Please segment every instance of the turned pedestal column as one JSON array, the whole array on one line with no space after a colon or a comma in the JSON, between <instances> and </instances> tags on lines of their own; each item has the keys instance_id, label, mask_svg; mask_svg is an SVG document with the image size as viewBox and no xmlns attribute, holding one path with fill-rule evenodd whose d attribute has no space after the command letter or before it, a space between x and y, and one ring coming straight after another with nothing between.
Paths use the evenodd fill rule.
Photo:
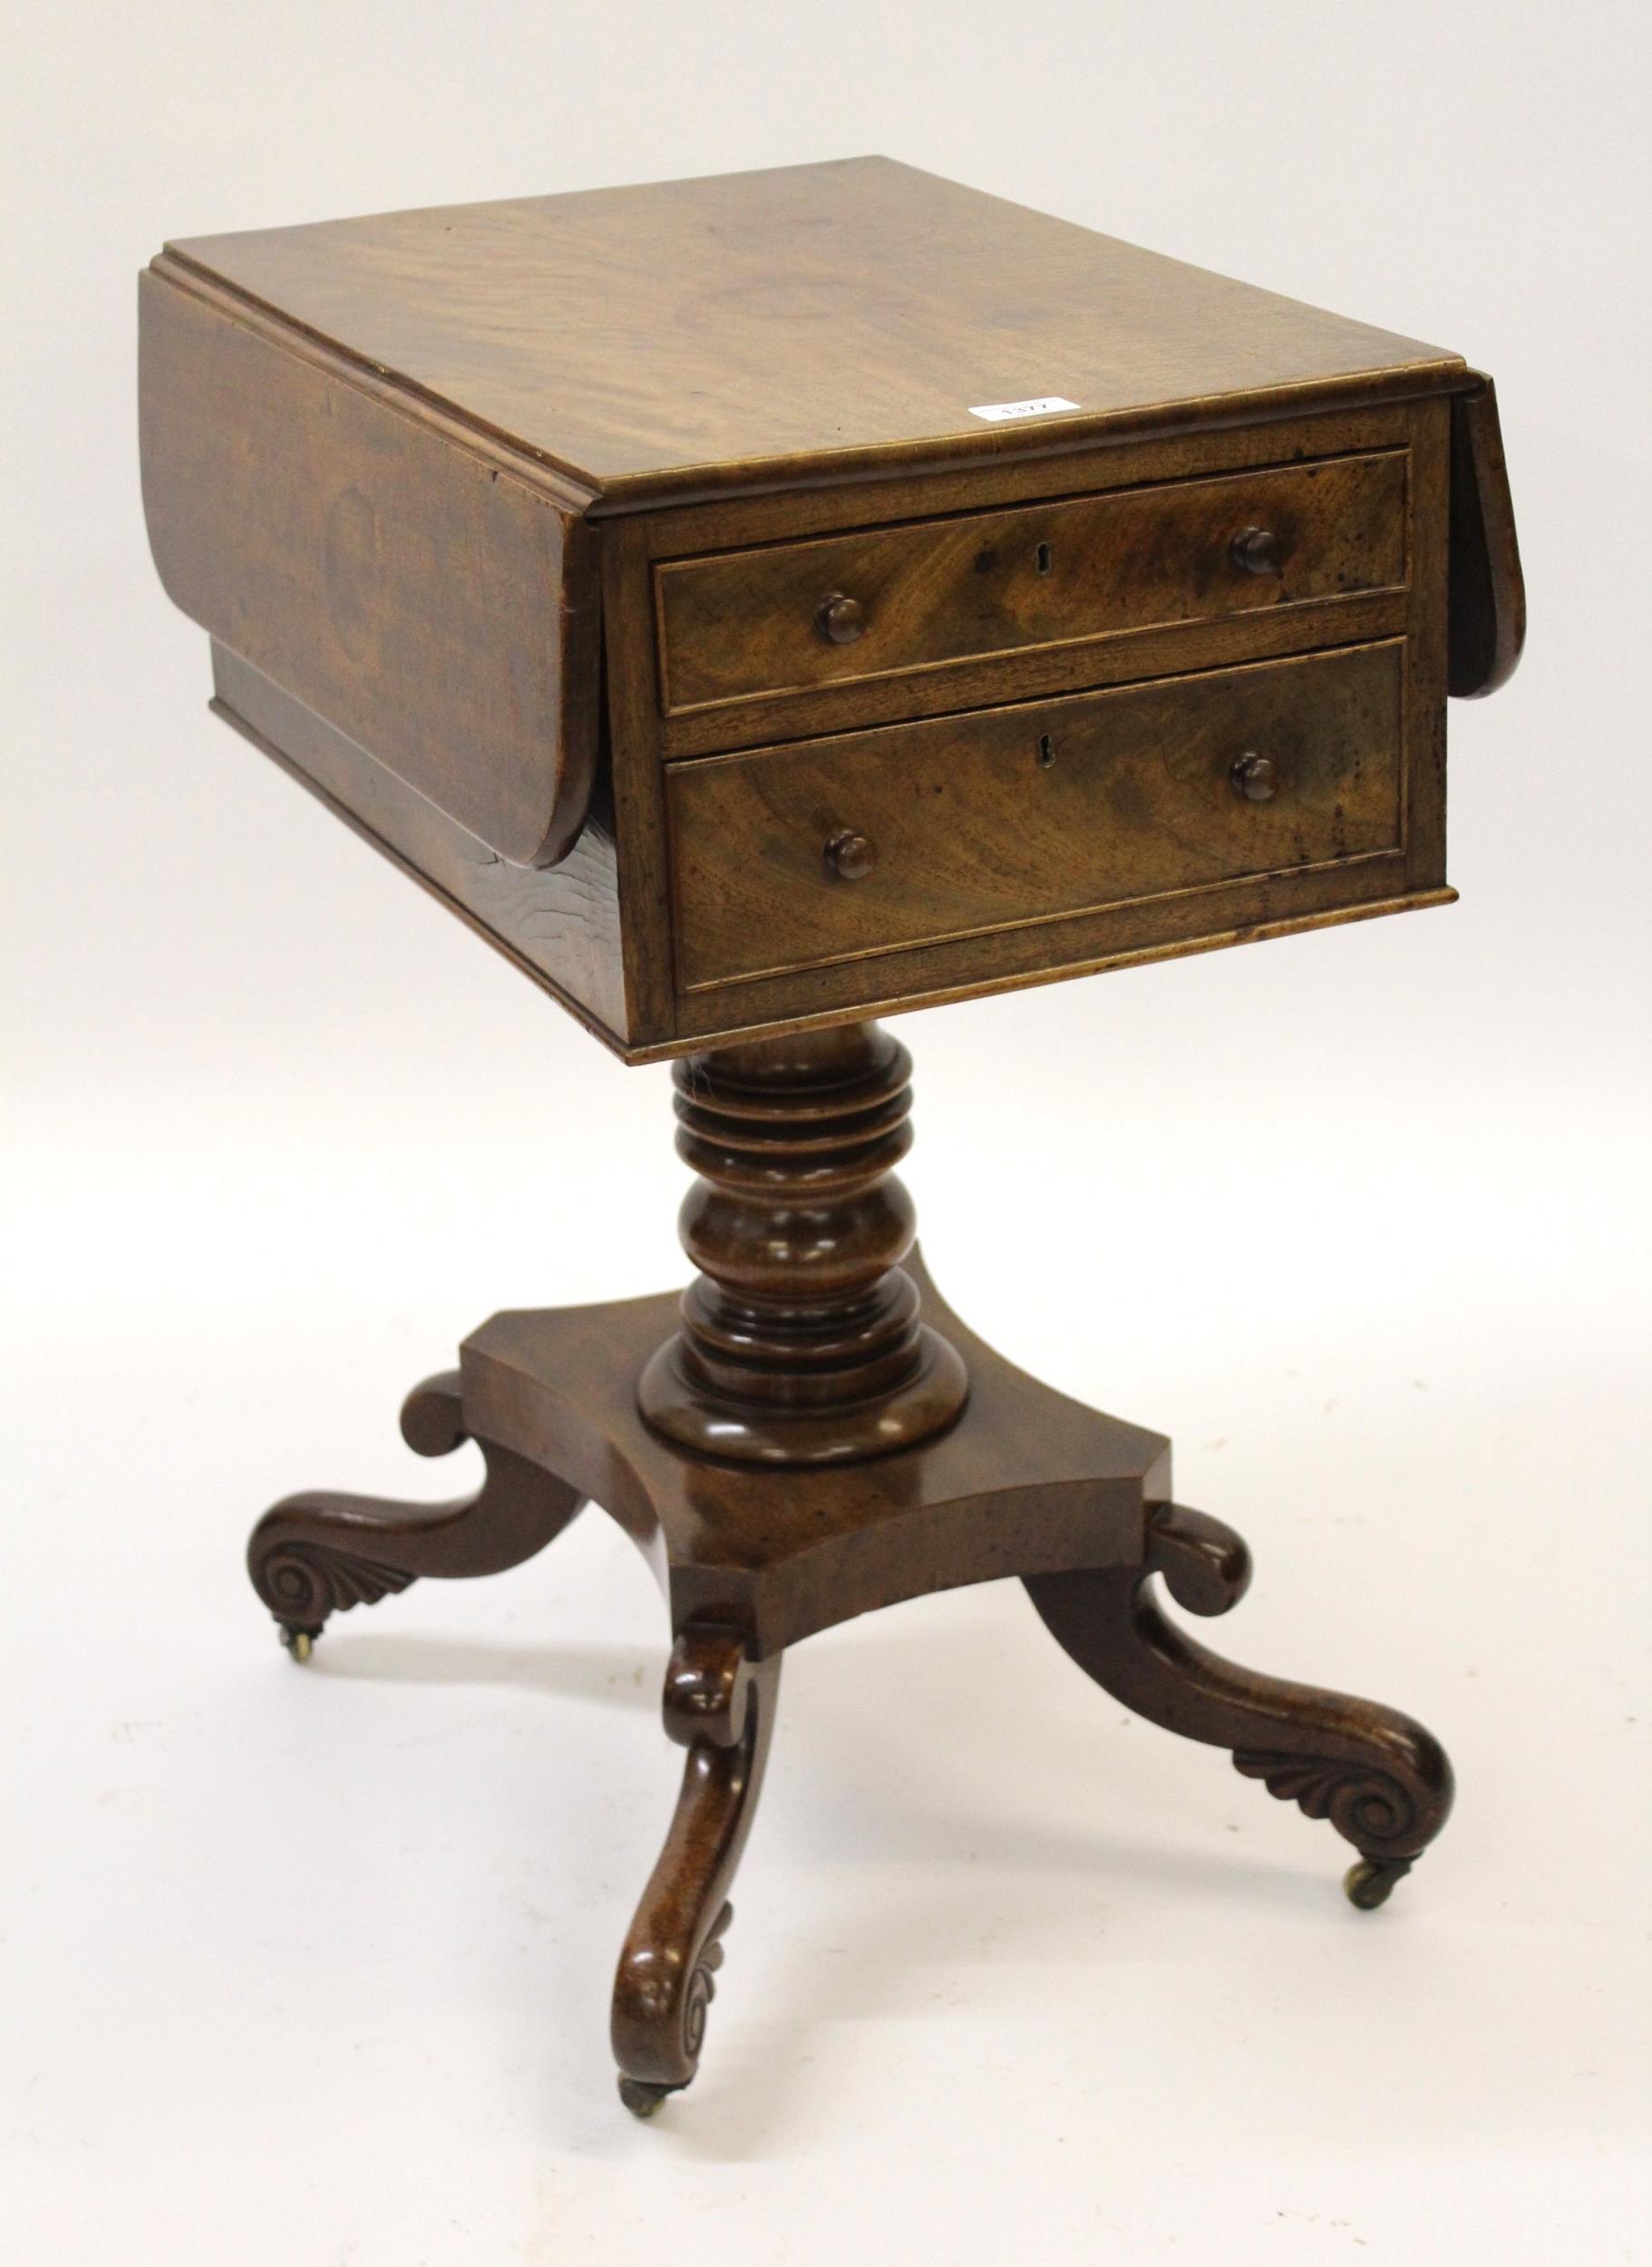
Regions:
<instances>
[{"instance_id":1,"label":"turned pedestal column","mask_svg":"<svg viewBox=\"0 0 1652 2267\"><path fill-rule=\"evenodd\" d=\"M650 1361L638 1386L641 1412L655 1431L697 1453L749 1462L802 1465L854 1460L915 1445L954 1422L968 1393L967 1372L954 1348L920 1319L917 1286L902 1267L916 1235L913 1201L893 1169L911 1146L909 1054L879 1025L867 1023L689 1056L675 1068L679 1153L698 1174L679 1216L684 1247L701 1272L682 1299L682 1328Z\"/></svg>"}]
</instances>

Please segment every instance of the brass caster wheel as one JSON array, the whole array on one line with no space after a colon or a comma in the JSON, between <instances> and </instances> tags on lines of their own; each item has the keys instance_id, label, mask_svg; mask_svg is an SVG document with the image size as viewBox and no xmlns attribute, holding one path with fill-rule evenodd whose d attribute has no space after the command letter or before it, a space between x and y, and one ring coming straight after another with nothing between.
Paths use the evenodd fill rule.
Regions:
<instances>
[{"instance_id":1,"label":"brass caster wheel","mask_svg":"<svg viewBox=\"0 0 1652 2267\"><path fill-rule=\"evenodd\" d=\"M667 2086L633 2079L622 2074L617 2078L618 2093L625 2106L639 2119L650 2119L669 2094L681 2089Z\"/></svg>"},{"instance_id":2,"label":"brass caster wheel","mask_svg":"<svg viewBox=\"0 0 1652 2267\"><path fill-rule=\"evenodd\" d=\"M315 1632L283 1625L280 1634L282 1642L296 1663L304 1664L310 1659L313 1649Z\"/></svg>"},{"instance_id":3,"label":"brass caster wheel","mask_svg":"<svg viewBox=\"0 0 1652 2267\"><path fill-rule=\"evenodd\" d=\"M1385 1902L1396 1883L1411 1870L1412 1860L1407 1859L1386 1861L1365 1859L1356 1863L1345 1875L1343 1884L1345 1893L1356 1907L1364 1911L1376 1910Z\"/></svg>"}]
</instances>

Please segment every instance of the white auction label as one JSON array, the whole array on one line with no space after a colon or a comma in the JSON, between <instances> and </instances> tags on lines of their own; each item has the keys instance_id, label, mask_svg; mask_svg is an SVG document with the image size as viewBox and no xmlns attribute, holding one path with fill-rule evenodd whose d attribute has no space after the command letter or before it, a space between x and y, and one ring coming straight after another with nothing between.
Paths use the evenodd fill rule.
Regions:
<instances>
[{"instance_id":1,"label":"white auction label","mask_svg":"<svg viewBox=\"0 0 1652 2267\"><path fill-rule=\"evenodd\" d=\"M1010 403L996 404L970 407L968 414L986 422L999 422L1077 410L1080 404L1063 397L1051 396Z\"/></svg>"}]
</instances>

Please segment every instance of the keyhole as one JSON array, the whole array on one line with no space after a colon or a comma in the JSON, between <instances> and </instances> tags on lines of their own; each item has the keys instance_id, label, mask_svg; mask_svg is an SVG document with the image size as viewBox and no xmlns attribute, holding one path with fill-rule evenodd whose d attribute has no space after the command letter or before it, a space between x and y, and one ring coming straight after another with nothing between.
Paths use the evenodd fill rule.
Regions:
<instances>
[{"instance_id":1,"label":"keyhole","mask_svg":"<svg viewBox=\"0 0 1652 2267\"><path fill-rule=\"evenodd\" d=\"M1037 544L1035 555L1036 571L1041 575L1046 575L1052 571L1053 562L1051 545L1047 541Z\"/></svg>"},{"instance_id":2,"label":"keyhole","mask_svg":"<svg viewBox=\"0 0 1652 2267\"><path fill-rule=\"evenodd\" d=\"M1040 768L1050 769L1055 761L1055 752L1052 735L1047 734L1040 735L1037 745L1037 762Z\"/></svg>"}]
</instances>

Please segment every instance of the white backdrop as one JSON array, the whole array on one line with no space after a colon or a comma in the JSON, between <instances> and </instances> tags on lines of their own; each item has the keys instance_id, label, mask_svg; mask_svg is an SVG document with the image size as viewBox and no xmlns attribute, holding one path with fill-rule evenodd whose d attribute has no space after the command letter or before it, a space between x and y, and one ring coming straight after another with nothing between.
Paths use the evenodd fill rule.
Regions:
<instances>
[{"instance_id":1,"label":"white backdrop","mask_svg":"<svg viewBox=\"0 0 1652 2267\"><path fill-rule=\"evenodd\" d=\"M0 2254L24 2267L560 2267L704 2249L773 2262L1105 2258L1135 2263L1634 2261L1652 2217L1647 2133L1647 970L1646 15L1637 5L969 4L703 0L695 6L151 5L7 9L5 647L8 1342L0 1776ZM1445 1839L1378 1917L1336 1896L1343 1847L1204 1752L1132 1724L1060 1659L1013 1585L928 1601L818 1639L795 1659L700 2083L645 2129L614 2101L604 2033L610 1964L668 1814L676 1769L655 1711L665 1622L642 1566L598 1516L499 1584L424 1586L330 1632L306 1677L287 1669L238 1568L243 1531L266 1501L304 1484L445 1492L394 1436L398 1397L495 1306L617 1296L677 1278L666 1072L628 1072L208 715L206 640L166 605L146 560L134 465L133 274L166 236L841 155L872 149L1461 352L1497 375L1532 606L1530 654L1506 694L1452 711L1453 908L912 1017L925 1247L955 1303L1028 1367L1178 1437L1180 1492L1249 1532L1258 1581L1218 1641L1239 1658L1414 1707L1453 1748L1463 1792Z\"/></svg>"}]
</instances>

